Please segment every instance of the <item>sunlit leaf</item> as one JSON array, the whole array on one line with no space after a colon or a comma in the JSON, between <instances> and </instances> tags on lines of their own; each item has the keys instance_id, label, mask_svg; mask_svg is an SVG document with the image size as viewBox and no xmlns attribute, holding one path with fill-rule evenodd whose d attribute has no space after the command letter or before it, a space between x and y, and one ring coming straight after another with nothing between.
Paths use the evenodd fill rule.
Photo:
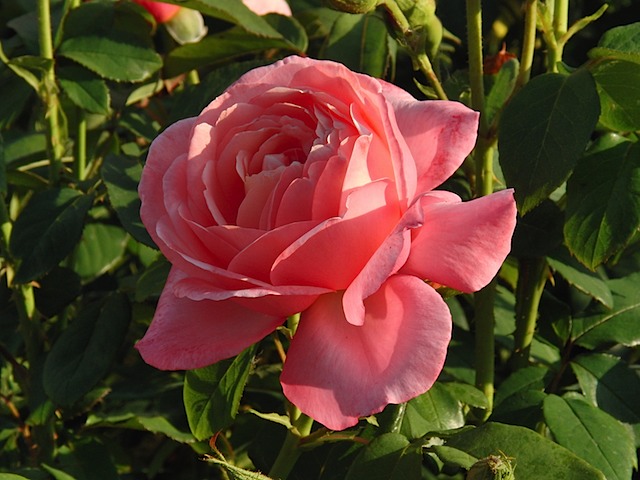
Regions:
<instances>
[{"instance_id":1,"label":"sunlit leaf","mask_svg":"<svg viewBox=\"0 0 640 480\"><path fill-rule=\"evenodd\" d=\"M534 431L523 427L489 422L480 427L457 434L447 439L446 445L463 451L477 458L483 458L493 455L503 454L511 458L515 466L516 479L521 480L537 480L548 478L551 471L554 478L566 480L604 480L605 476L601 472L567 449L545 438Z\"/></svg>"},{"instance_id":2,"label":"sunlit leaf","mask_svg":"<svg viewBox=\"0 0 640 480\"><path fill-rule=\"evenodd\" d=\"M544 405L545 420L554 437L559 444L564 446L600 470L608 480L628 480L635 464L635 450L631 432L618 421L603 411L579 399L565 398L550 394L545 400Z\"/></svg>"},{"instance_id":3,"label":"sunlit leaf","mask_svg":"<svg viewBox=\"0 0 640 480\"><path fill-rule=\"evenodd\" d=\"M201 440L208 438L217 432L231 424L237 413L241 397L251 368L251 364L258 346L254 345L241 353L233 359L222 361L207 367L188 371L185 376L184 391L184 402L191 431L196 439Z\"/></svg>"}]
</instances>

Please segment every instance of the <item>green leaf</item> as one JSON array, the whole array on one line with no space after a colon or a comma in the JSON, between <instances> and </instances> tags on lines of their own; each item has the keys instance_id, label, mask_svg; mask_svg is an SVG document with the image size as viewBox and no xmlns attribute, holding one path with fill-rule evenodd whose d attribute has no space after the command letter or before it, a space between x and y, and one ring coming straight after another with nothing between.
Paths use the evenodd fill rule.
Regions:
<instances>
[{"instance_id":1,"label":"green leaf","mask_svg":"<svg viewBox=\"0 0 640 480\"><path fill-rule=\"evenodd\" d=\"M593 58L610 57L621 59L626 59L631 61L640 62L640 21L632 24L612 28L604 33L599 42L597 47L589 51L589 57Z\"/></svg>"},{"instance_id":2,"label":"green leaf","mask_svg":"<svg viewBox=\"0 0 640 480\"><path fill-rule=\"evenodd\" d=\"M493 124L497 119L500 113L505 106L515 87L519 68L519 63L517 59L508 59L501 67L495 78L486 99L485 108L486 121L488 125Z\"/></svg>"},{"instance_id":3,"label":"green leaf","mask_svg":"<svg viewBox=\"0 0 640 480\"><path fill-rule=\"evenodd\" d=\"M391 42L385 22L377 14L358 14L342 13L336 20L327 39L326 44L322 51L322 58L330 59L344 64L356 71L368 74L377 77L383 77L389 70L393 52L390 48Z\"/></svg>"},{"instance_id":4,"label":"green leaf","mask_svg":"<svg viewBox=\"0 0 640 480\"><path fill-rule=\"evenodd\" d=\"M440 384L447 390L462 404L478 408L486 409L489 406L487 398L483 392L477 388L469 384L453 382L448 382Z\"/></svg>"},{"instance_id":5,"label":"green leaf","mask_svg":"<svg viewBox=\"0 0 640 480\"><path fill-rule=\"evenodd\" d=\"M448 465L452 465L468 469L479 460L477 458L465 452L445 445L434 445L432 448L434 452L442 462Z\"/></svg>"},{"instance_id":6,"label":"green leaf","mask_svg":"<svg viewBox=\"0 0 640 480\"><path fill-rule=\"evenodd\" d=\"M108 450L104 444L94 438L89 438L74 441L71 448L64 447L60 449L57 460L58 460L61 471L70 473L75 480L116 480L120 478L115 465Z\"/></svg>"},{"instance_id":7,"label":"green leaf","mask_svg":"<svg viewBox=\"0 0 640 480\"><path fill-rule=\"evenodd\" d=\"M640 426L640 381L638 374L618 358L607 354L585 354L577 357L571 362L571 366L578 380L582 391L591 404L608 413L619 420L633 425Z\"/></svg>"},{"instance_id":8,"label":"green leaf","mask_svg":"<svg viewBox=\"0 0 640 480\"><path fill-rule=\"evenodd\" d=\"M544 200L542 203L522 217L518 219L512 241L512 254L519 258L543 257L547 255L555 248L562 243L563 237L564 212L552 200Z\"/></svg>"},{"instance_id":9,"label":"green leaf","mask_svg":"<svg viewBox=\"0 0 640 480\"><path fill-rule=\"evenodd\" d=\"M183 443L193 443L195 440L193 436L188 432L184 432L178 429L168 421L168 419L163 416L138 416L134 418L145 430L154 433L161 434L176 441Z\"/></svg>"},{"instance_id":10,"label":"green leaf","mask_svg":"<svg viewBox=\"0 0 640 480\"><path fill-rule=\"evenodd\" d=\"M564 234L567 245L572 254L586 266L592 270L626 246L640 224L640 143L623 142L609 149L599 151L587 156L581 160L567 185L567 204Z\"/></svg>"},{"instance_id":11,"label":"green leaf","mask_svg":"<svg viewBox=\"0 0 640 480\"><path fill-rule=\"evenodd\" d=\"M446 445L463 451L477 458L482 458L502 453L508 457L514 457L512 463L516 465L515 472L518 480L537 480L549 478L567 480L605 480L604 474L567 449L524 427L488 422L480 427L454 435L447 439Z\"/></svg>"},{"instance_id":12,"label":"green leaf","mask_svg":"<svg viewBox=\"0 0 640 480\"><path fill-rule=\"evenodd\" d=\"M26 477L22 477L24 476L8 473L0 473L0 480L30 480Z\"/></svg>"},{"instance_id":13,"label":"green leaf","mask_svg":"<svg viewBox=\"0 0 640 480\"><path fill-rule=\"evenodd\" d=\"M77 246L73 259L73 268L77 273L85 282L93 279L107 272L121 261L125 253L128 237L127 233L120 227L98 223L89 223L85 227L80 241Z\"/></svg>"},{"instance_id":14,"label":"green leaf","mask_svg":"<svg viewBox=\"0 0 640 480\"><path fill-rule=\"evenodd\" d=\"M545 378L549 373L548 369L542 367L530 366L516 371L500 384L496 392L495 399L495 405L497 406L511 396L524 391L532 390L543 391L546 385Z\"/></svg>"},{"instance_id":15,"label":"green leaf","mask_svg":"<svg viewBox=\"0 0 640 480\"><path fill-rule=\"evenodd\" d=\"M640 95L640 54L637 63L618 59L603 59L592 64L590 70L596 82L597 90L600 97L601 106L600 123L609 129L626 132L640 130L640 103L638 99Z\"/></svg>"},{"instance_id":16,"label":"green leaf","mask_svg":"<svg viewBox=\"0 0 640 480\"><path fill-rule=\"evenodd\" d=\"M640 273L635 273L626 277L608 281L607 283L613 294L613 309L608 310L604 307L573 319L572 339L576 344L588 348L595 348L601 345L619 343L629 346L637 345L640 341L640 322L637 321L640 314L640 291L637 287L640 283Z\"/></svg>"},{"instance_id":17,"label":"green leaf","mask_svg":"<svg viewBox=\"0 0 640 480\"><path fill-rule=\"evenodd\" d=\"M157 248L141 221L139 212L141 204L137 189L142 171L142 166L135 158L119 155L108 154L101 169L101 176L107 188L110 203L115 210L123 226L136 240L150 247Z\"/></svg>"},{"instance_id":18,"label":"green leaf","mask_svg":"<svg viewBox=\"0 0 640 480\"><path fill-rule=\"evenodd\" d=\"M258 472L256 472L241 468L237 466L230 464L226 460L213 457L208 457L205 461L218 465L226 470L229 476L233 480L271 480L271 478Z\"/></svg>"},{"instance_id":19,"label":"green leaf","mask_svg":"<svg viewBox=\"0 0 640 480\"><path fill-rule=\"evenodd\" d=\"M400 430L400 433L410 439L416 439L431 431L440 431L458 428L464 425L464 420L461 403L449 391L439 383L435 383L430 390L408 402Z\"/></svg>"},{"instance_id":20,"label":"green leaf","mask_svg":"<svg viewBox=\"0 0 640 480\"><path fill-rule=\"evenodd\" d=\"M595 82L587 70L579 70L571 75L545 74L534 78L513 98L503 112L499 127L499 143L500 163L508 186L515 188L515 196L520 212L524 214L532 209L546 198L566 180L583 152L596 125L600 111Z\"/></svg>"},{"instance_id":21,"label":"green leaf","mask_svg":"<svg viewBox=\"0 0 640 480\"><path fill-rule=\"evenodd\" d=\"M225 360L204 368L188 371L185 376L183 396L187 417L191 431L197 440L204 440L231 424L237 413L241 397L250 371L257 346L253 345L233 359Z\"/></svg>"},{"instance_id":22,"label":"green leaf","mask_svg":"<svg viewBox=\"0 0 640 480\"><path fill-rule=\"evenodd\" d=\"M631 476L632 470L635 464L635 450L632 436L629 430L611 416L581 400L565 398L550 394L545 400L544 405L545 421L558 443L569 449L601 471L608 480L628 480Z\"/></svg>"},{"instance_id":23,"label":"green leaf","mask_svg":"<svg viewBox=\"0 0 640 480\"><path fill-rule=\"evenodd\" d=\"M162 67L162 59L152 48L135 43L131 37L122 34L115 38L100 36L73 37L63 42L58 51L59 55L72 59L106 79L127 82L139 82L148 78Z\"/></svg>"},{"instance_id":24,"label":"green leaf","mask_svg":"<svg viewBox=\"0 0 640 480\"><path fill-rule=\"evenodd\" d=\"M402 480L420 478L421 463L422 459L421 446L412 445L407 438L397 433L385 433L371 441L356 458L349 469L345 480L358 480L362 479L373 480Z\"/></svg>"},{"instance_id":25,"label":"green leaf","mask_svg":"<svg viewBox=\"0 0 640 480\"><path fill-rule=\"evenodd\" d=\"M20 262L15 279L16 283L24 283L42 276L54 267L71 252L79 240L82 230L85 217L93 202L93 197L68 188L49 190L36 194L27 205L16 221L11 235L10 248L13 254Z\"/></svg>"},{"instance_id":26,"label":"green leaf","mask_svg":"<svg viewBox=\"0 0 640 480\"><path fill-rule=\"evenodd\" d=\"M247 34L241 27L235 27L220 33L209 35L197 43L183 45L172 50L165 59L165 74L169 78L194 69L226 62L245 55L258 53L268 49L283 49L298 52L296 47L282 38L264 38Z\"/></svg>"},{"instance_id":27,"label":"green leaf","mask_svg":"<svg viewBox=\"0 0 640 480\"><path fill-rule=\"evenodd\" d=\"M158 297L162 291L166 282L171 266L171 264L163 257L157 260L142 272L136 283L135 294L135 298L136 302L142 302L148 298L153 297Z\"/></svg>"},{"instance_id":28,"label":"green leaf","mask_svg":"<svg viewBox=\"0 0 640 480\"><path fill-rule=\"evenodd\" d=\"M34 293L37 307L39 312L48 317L52 317L58 313L78 296L81 291L81 282L79 277L75 271L65 267L55 267L45 276L39 280L39 288L34 289Z\"/></svg>"},{"instance_id":29,"label":"green leaf","mask_svg":"<svg viewBox=\"0 0 640 480\"><path fill-rule=\"evenodd\" d=\"M88 392L105 375L116 356L127 332L131 314L126 295L115 293L106 297L103 301L94 303L84 308L66 331L58 338L46 359L44 370L44 386L47 393L54 402L64 406L70 406Z\"/></svg>"},{"instance_id":30,"label":"green leaf","mask_svg":"<svg viewBox=\"0 0 640 480\"><path fill-rule=\"evenodd\" d=\"M553 270L561 275L568 283L576 288L580 291L588 295L610 309L613 305L613 300L611 292L609 288L603 279L595 273L587 269L572 257L564 250L554 252L547 260L548 264Z\"/></svg>"},{"instance_id":31,"label":"green leaf","mask_svg":"<svg viewBox=\"0 0 640 480\"><path fill-rule=\"evenodd\" d=\"M108 87L104 81L88 70L78 66L72 65L58 68L57 74L60 85L65 92L74 104L88 112L108 115L110 99Z\"/></svg>"}]
</instances>

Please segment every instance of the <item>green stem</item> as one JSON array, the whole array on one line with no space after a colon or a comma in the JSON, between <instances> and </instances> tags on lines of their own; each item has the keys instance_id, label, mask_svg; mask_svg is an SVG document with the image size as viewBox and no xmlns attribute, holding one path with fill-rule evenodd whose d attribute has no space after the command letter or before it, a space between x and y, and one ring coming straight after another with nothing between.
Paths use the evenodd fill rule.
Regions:
<instances>
[{"instance_id":1,"label":"green stem","mask_svg":"<svg viewBox=\"0 0 640 480\"><path fill-rule=\"evenodd\" d=\"M488 406L486 410L482 410L475 412L479 420L484 421L489 417L492 411L494 394L495 360L495 347L494 328L495 322L494 309L496 281L495 279L481 290L474 294L475 314L475 353L476 387L482 391L488 400Z\"/></svg>"},{"instance_id":2,"label":"green stem","mask_svg":"<svg viewBox=\"0 0 640 480\"><path fill-rule=\"evenodd\" d=\"M520 88L528 82L530 78L534 55L536 36L537 14L537 0L527 0L525 8L525 19L523 43L518 76L516 82L516 88Z\"/></svg>"},{"instance_id":3,"label":"green stem","mask_svg":"<svg viewBox=\"0 0 640 480\"><path fill-rule=\"evenodd\" d=\"M557 39L561 38L567 31L568 26L568 22L569 0L555 0L554 4L553 17L553 28L555 35Z\"/></svg>"},{"instance_id":4,"label":"green stem","mask_svg":"<svg viewBox=\"0 0 640 480\"><path fill-rule=\"evenodd\" d=\"M76 178L80 181L84 180L86 175L86 145L87 125L86 114L82 109L78 108L77 113L78 120L76 141L75 144L74 167Z\"/></svg>"},{"instance_id":5,"label":"green stem","mask_svg":"<svg viewBox=\"0 0 640 480\"><path fill-rule=\"evenodd\" d=\"M425 52L420 52L415 56L414 61L418 68L426 77L435 91L437 96L441 100L449 100L433 68L430 60L428 56Z\"/></svg>"},{"instance_id":6,"label":"green stem","mask_svg":"<svg viewBox=\"0 0 640 480\"><path fill-rule=\"evenodd\" d=\"M487 138L482 135L482 131L478 138L474 152L474 157L476 168L476 195L481 196L490 195L493 191L493 163L494 149L496 141L495 138Z\"/></svg>"},{"instance_id":7,"label":"green stem","mask_svg":"<svg viewBox=\"0 0 640 480\"><path fill-rule=\"evenodd\" d=\"M466 0L466 7L467 35L469 72L471 93L471 107L481 114L480 125L481 133L486 131L485 119L483 119L485 97L484 90L483 67L482 36L482 13L480 0Z\"/></svg>"},{"instance_id":8,"label":"green stem","mask_svg":"<svg viewBox=\"0 0 640 480\"><path fill-rule=\"evenodd\" d=\"M514 335L514 348L511 361L514 371L528 366L531 346L536 328L539 304L548 275L548 270L545 258L523 258L519 260L519 273L516 291L516 329Z\"/></svg>"},{"instance_id":9,"label":"green stem","mask_svg":"<svg viewBox=\"0 0 640 480\"><path fill-rule=\"evenodd\" d=\"M300 446L300 440L310 434L313 423L313 419L303 414L295 407L293 407L293 416L298 416L292 422L293 428L287 432L287 435L279 453L269 473L269 477L276 479L286 479L295 465L301 453Z\"/></svg>"},{"instance_id":10,"label":"green stem","mask_svg":"<svg viewBox=\"0 0 640 480\"><path fill-rule=\"evenodd\" d=\"M40 57L51 60L51 64L44 76L44 84L42 88L42 98L45 105L46 111L45 117L47 129L47 144L50 161L50 179L53 184L58 182L62 170L63 140L59 123L59 118L58 114L59 104L57 95L54 69L53 62L53 47L51 27L50 4L49 0L38 0L39 36Z\"/></svg>"}]
</instances>

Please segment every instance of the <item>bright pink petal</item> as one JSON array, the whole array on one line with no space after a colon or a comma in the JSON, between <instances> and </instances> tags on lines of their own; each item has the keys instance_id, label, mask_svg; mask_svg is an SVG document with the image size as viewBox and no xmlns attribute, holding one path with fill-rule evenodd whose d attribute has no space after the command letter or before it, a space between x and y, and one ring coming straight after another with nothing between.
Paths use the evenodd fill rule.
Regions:
<instances>
[{"instance_id":1,"label":"bright pink petal","mask_svg":"<svg viewBox=\"0 0 640 480\"><path fill-rule=\"evenodd\" d=\"M134 2L139 4L145 8L155 19L159 23L165 23L175 16L177 14L181 7L176 5L149 0L134 0Z\"/></svg>"},{"instance_id":2,"label":"bright pink petal","mask_svg":"<svg viewBox=\"0 0 640 480\"><path fill-rule=\"evenodd\" d=\"M232 301L195 301L174 296L173 287L183 274L173 268L170 273L156 310L154 318L145 335L136 345L145 362L159 369L172 370L194 369L206 366L237 354L247 347L265 337L284 321L284 317L261 314L243 307Z\"/></svg>"},{"instance_id":3,"label":"bright pink petal","mask_svg":"<svg viewBox=\"0 0 640 480\"><path fill-rule=\"evenodd\" d=\"M283 390L287 398L303 412L332 430L340 430L356 424L359 417L380 412L388 403L402 403L428 390L436 380L443 366L451 331L451 317L447 305L433 289L415 277L399 275L390 278L379 291L365 300L366 318L363 326L354 326L347 322L342 311L341 293L328 294L319 298L314 305L304 312L288 353L281 378Z\"/></svg>"},{"instance_id":4,"label":"bright pink petal","mask_svg":"<svg viewBox=\"0 0 640 480\"><path fill-rule=\"evenodd\" d=\"M424 193L438 186L453 174L460 166L475 145L479 118L479 114L460 103L451 101L418 101L400 88L385 82L384 93L394 108L399 129L414 156L417 165L418 179L417 194Z\"/></svg>"},{"instance_id":5,"label":"bright pink petal","mask_svg":"<svg viewBox=\"0 0 640 480\"><path fill-rule=\"evenodd\" d=\"M424 225L415 231L409 258L400 272L413 275L465 292L474 292L486 286L496 274L511 249L511 238L516 224L516 208L513 196L513 190L509 189L467 202L453 202L440 195L441 201L433 201L430 193L421 199L424 210Z\"/></svg>"}]
</instances>

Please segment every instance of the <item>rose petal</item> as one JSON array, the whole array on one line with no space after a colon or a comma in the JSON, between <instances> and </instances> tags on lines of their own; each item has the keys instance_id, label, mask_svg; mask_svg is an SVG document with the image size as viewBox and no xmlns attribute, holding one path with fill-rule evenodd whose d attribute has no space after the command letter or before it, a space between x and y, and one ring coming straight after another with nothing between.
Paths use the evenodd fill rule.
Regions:
<instances>
[{"instance_id":1,"label":"rose petal","mask_svg":"<svg viewBox=\"0 0 640 480\"><path fill-rule=\"evenodd\" d=\"M422 198L425 222L421 228L415 230L409 257L401 272L414 275L465 292L474 292L486 286L494 277L510 251L512 234L515 227L516 217L516 208L512 190L509 189L467 202L454 202L451 197L439 196L440 201L433 202L432 194L427 194Z\"/></svg>"},{"instance_id":2,"label":"rose petal","mask_svg":"<svg viewBox=\"0 0 640 480\"><path fill-rule=\"evenodd\" d=\"M156 310L154 318L145 335L136 345L145 362L159 369L172 370L193 369L203 367L238 354L247 347L265 337L284 321L284 317L261 314L243 307L232 301L195 301L174 296L173 287L184 275L179 270L172 268Z\"/></svg>"},{"instance_id":3,"label":"rose petal","mask_svg":"<svg viewBox=\"0 0 640 480\"><path fill-rule=\"evenodd\" d=\"M421 206L416 203L405 213L394 229L371 257L363 269L345 291L343 298L343 305L345 316L348 322L354 325L363 325L365 318L365 311L364 300L377 291L386 280L403 266L409 254L411 235L410 230L422 226L423 216Z\"/></svg>"},{"instance_id":4,"label":"rose petal","mask_svg":"<svg viewBox=\"0 0 640 480\"><path fill-rule=\"evenodd\" d=\"M460 166L475 145L479 118L479 114L460 103L449 101L418 101L405 91L390 83L382 82L384 86L384 94L393 106L401 135L407 143L416 161L418 180L417 194L424 193L438 186L453 174Z\"/></svg>"},{"instance_id":5,"label":"rose petal","mask_svg":"<svg viewBox=\"0 0 640 480\"><path fill-rule=\"evenodd\" d=\"M347 202L347 213L344 218L332 218L322 223L297 240L276 259L271 275L272 282L277 285L310 285L337 290L344 289L351 283L396 224L400 214L397 206L387 200L387 191L391 189L388 183L380 181L369 184L353 192Z\"/></svg>"},{"instance_id":6,"label":"rose petal","mask_svg":"<svg viewBox=\"0 0 640 480\"><path fill-rule=\"evenodd\" d=\"M195 119L185 119L173 124L154 140L150 147L146 163L143 169L138 189L142 204L140 213L142 221L155 242L159 247L161 242L156 233L156 225L159 219L166 215L166 210L164 206L163 177L171 164L185 154L188 149L190 133L194 123Z\"/></svg>"},{"instance_id":7,"label":"rose petal","mask_svg":"<svg viewBox=\"0 0 640 480\"><path fill-rule=\"evenodd\" d=\"M320 297L313 306L304 312L288 353L281 378L283 390L287 398L304 413L331 429L340 430L356 424L359 417L379 412L389 403L402 403L428 390L436 380L444 363L451 332L451 317L445 302L433 289L415 277L397 275L390 278L381 289L365 301L366 319L363 326L354 326L347 322L342 312L342 300L339 292Z\"/></svg>"}]
</instances>

